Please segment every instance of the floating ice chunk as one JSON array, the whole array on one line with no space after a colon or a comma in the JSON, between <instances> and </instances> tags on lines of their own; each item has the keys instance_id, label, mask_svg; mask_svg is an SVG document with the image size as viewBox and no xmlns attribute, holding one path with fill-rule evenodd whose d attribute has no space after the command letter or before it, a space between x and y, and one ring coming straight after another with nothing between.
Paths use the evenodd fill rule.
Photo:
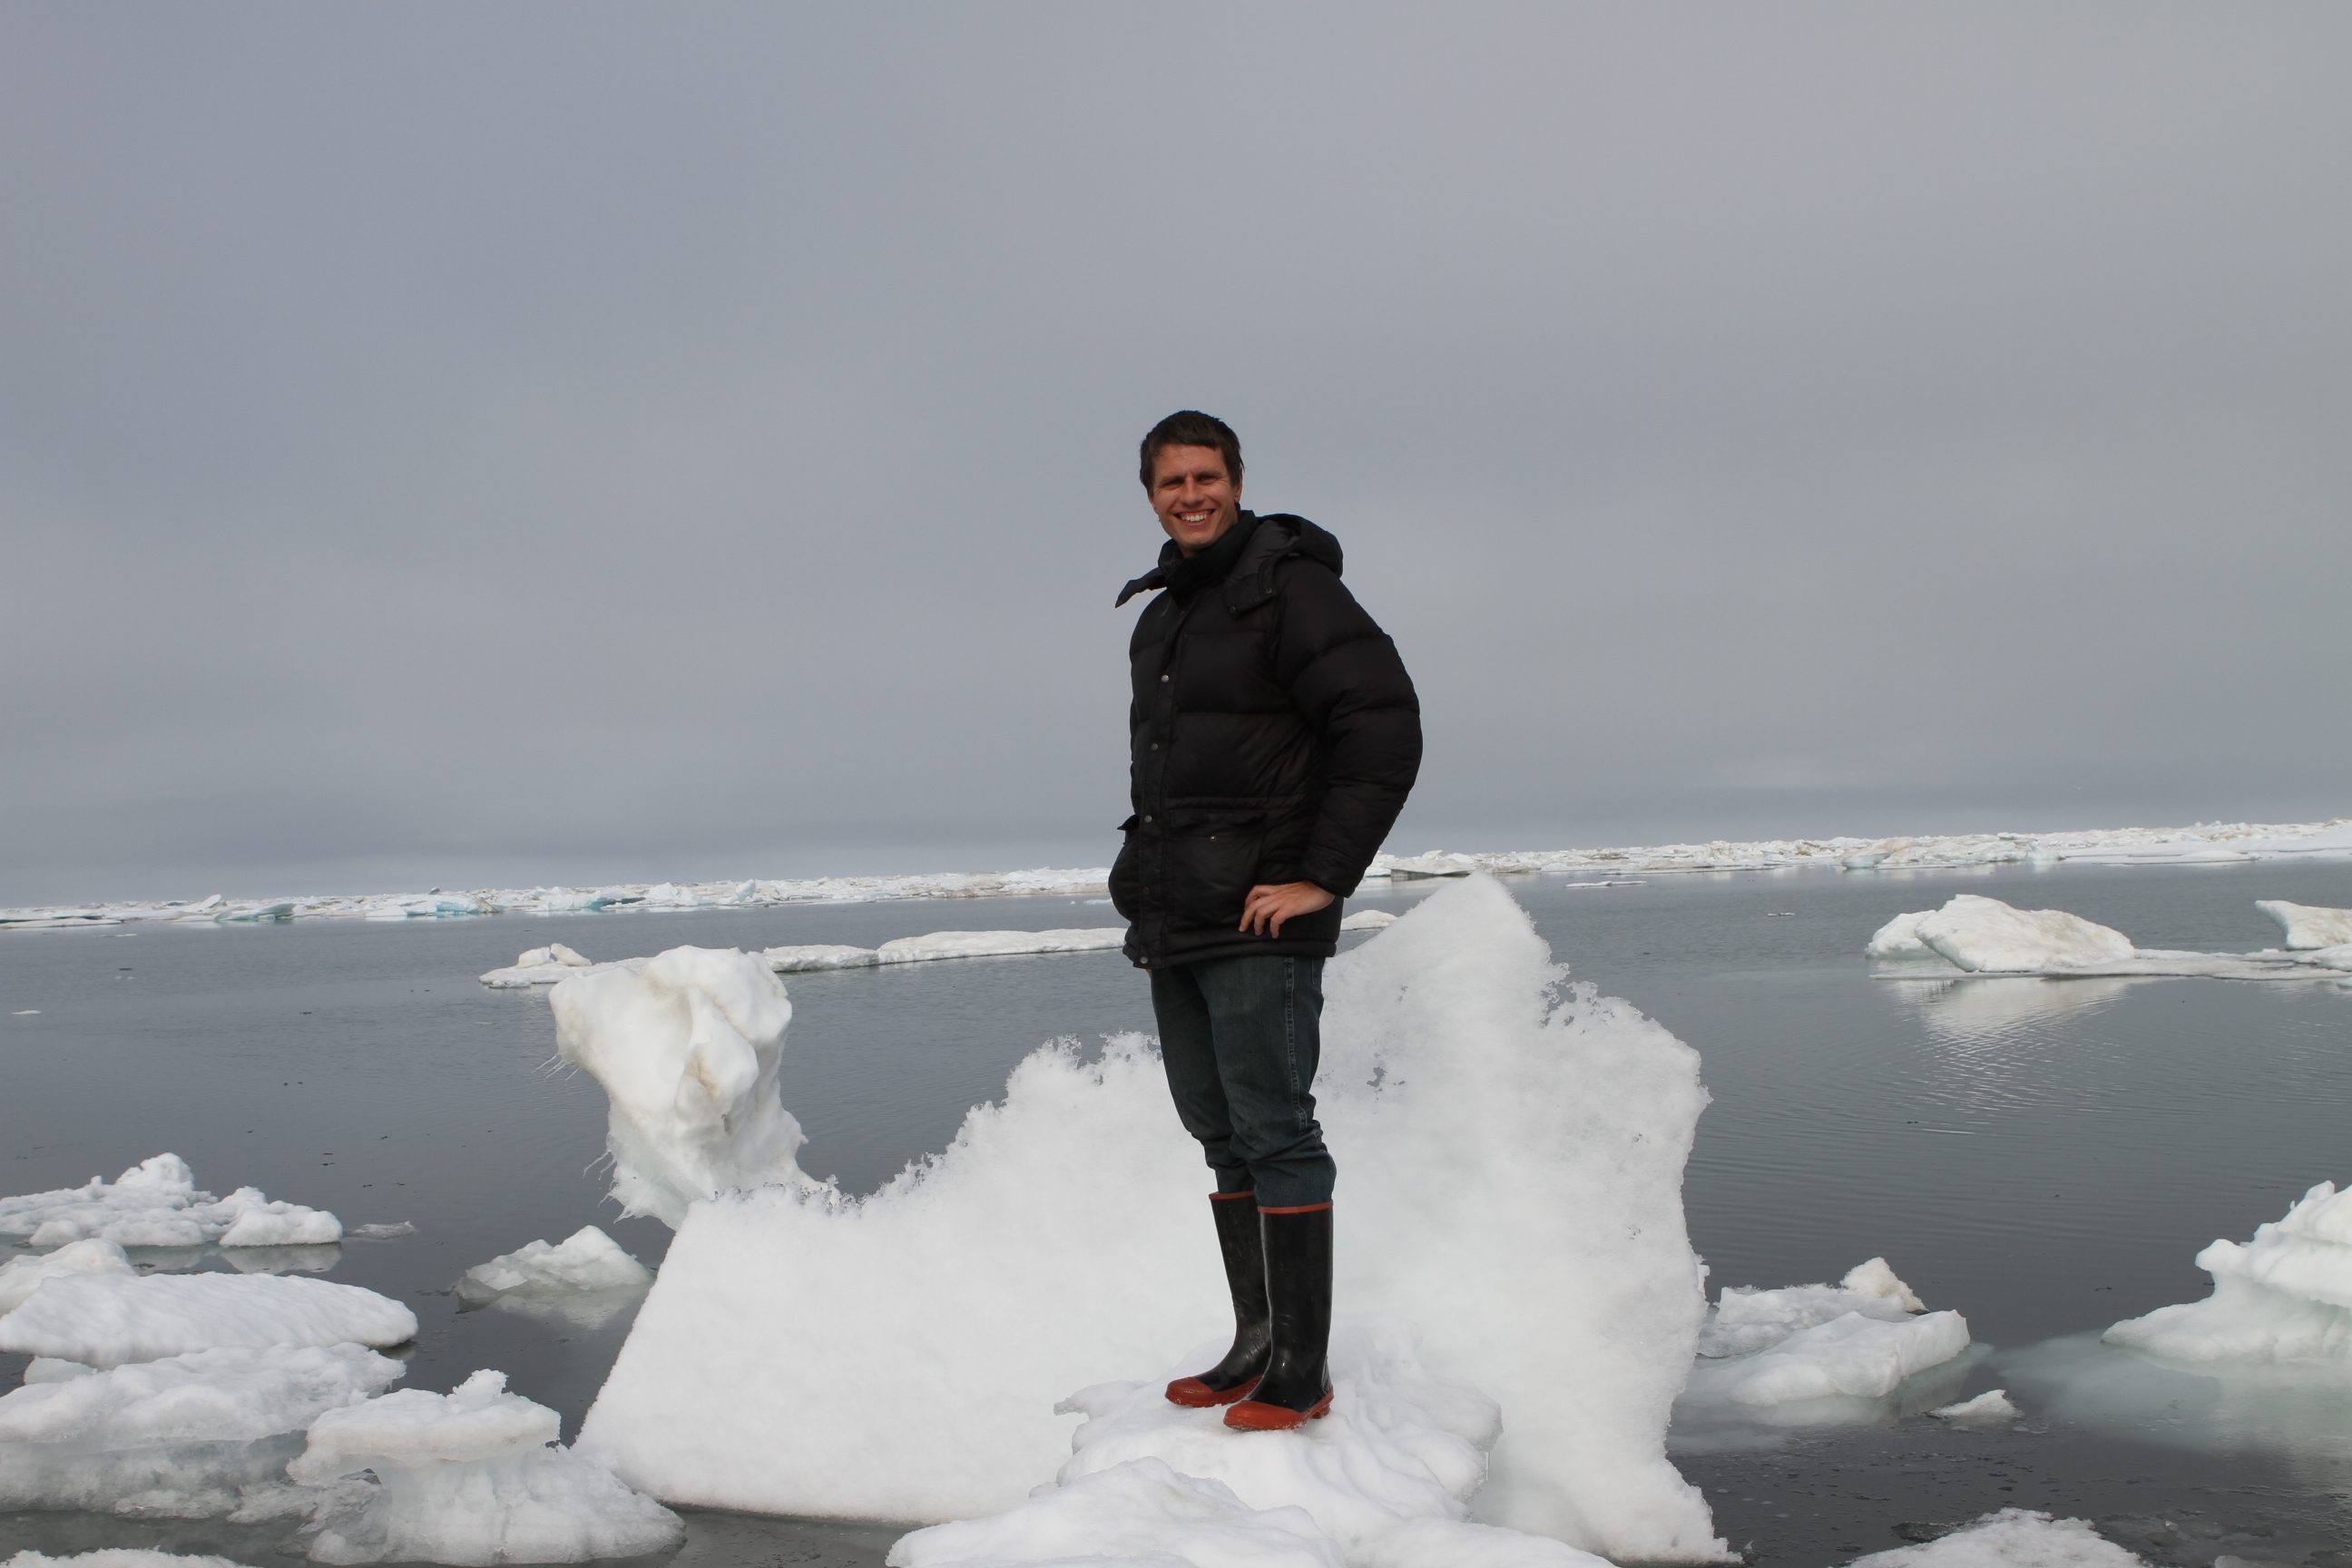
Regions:
<instances>
[{"instance_id":1,"label":"floating ice chunk","mask_svg":"<svg viewBox=\"0 0 2352 1568\"><path fill-rule=\"evenodd\" d=\"M373 1240L387 1239L416 1234L416 1228L412 1222L398 1222L364 1224L352 1228L346 1234L352 1237Z\"/></svg>"},{"instance_id":2,"label":"floating ice chunk","mask_svg":"<svg viewBox=\"0 0 2352 1568\"><path fill-rule=\"evenodd\" d=\"M1346 1568L1346 1559L1301 1508L1254 1510L1220 1482L1181 1474L1157 1458L1144 1458L1055 1487L1003 1513L932 1526L900 1538L885 1559L890 1568L1014 1568L1021 1564L1132 1564L1144 1568Z\"/></svg>"},{"instance_id":3,"label":"floating ice chunk","mask_svg":"<svg viewBox=\"0 0 2352 1568\"><path fill-rule=\"evenodd\" d=\"M418 1323L408 1308L363 1288L306 1279L209 1274L133 1277L91 1273L50 1279L0 1322L0 1349L72 1360L104 1368L215 1348L356 1344L384 1348L414 1338Z\"/></svg>"},{"instance_id":4,"label":"floating ice chunk","mask_svg":"<svg viewBox=\"0 0 2352 1568\"><path fill-rule=\"evenodd\" d=\"M1125 927L1050 930L1039 931L946 931L886 942L877 951L877 962L887 963L962 958L1102 951L1122 947L1128 931Z\"/></svg>"},{"instance_id":5,"label":"floating ice chunk","mask_svg":"<svg viewBox=\"0 0 2352 1568\"><path fill-rule=\"evenodd\" d=\"M1341 931L1381 931L1400 918L1395 912L1378 909L1365 909L1349 915L1339 923Z\"/></svg>"},{"instance_id":6,"label":"floating ice chunk","mask_svg":"<svg viewBox=\"0 0 2352 1568\"><path fill-rule=\"evenodd\" d=\"M1430 1375L1413 1350L1412 1330L1394 1319L1373 1317L1341 1322L1333 1332L1330 1367L1335 1394L1329 1415L1298 1431L1235 1442L1220 1409L1189 1410L1166 1401L1164 1377L1143 1384L1110 1384L1082 1391L1056 1407L1089 1416L1071 1438L1074 1454L1056 1478L1064 1485L1130 1462L1158 1458L1182 1475L1219 1482L1252 1509L1303 1506L1322 1533L1347 1548L1409 1518L1462 1518L1486 1475L1486 1458L1502 1429L1495 1402L1467 1384ZM1206 1364L1223 1347L1207 1344L1183 1365Z\"/></svg>"},{"instance_id":7,"label":"floating ice chunk","mask_svg":"<svg viewBox=\"0 0 2352 1568\"><path fill-rule=\"evenodd\" d=\"M1692 1391L1722 1397L1742 1405L1763 1406L1843 1396L1873 1400L1888 1394L1915 1373L1960 1356L1970 1344L1967 1324L1958 1312L1946 1310L1891 1321L1857 1310L1795 1331L1772 1347L1751 1356L1704 1363L1693 1373Z\"/></svg>"},{"instance_id":8,"label":"floating ice chunk","mask_svg":"<svg viewBox=\"0 0 2352 1568\"><path fill-rule=\"evenodd\" d=\"M157 1154L121 1173L111 1184L96 1176L84 1187L0 1198L0 1236L26 1237L34 1247L49 1247L94 1237L126 1247L164 1247L314 1245L341 1239L341 1224L331 1214L269 1200L255 1187L239 1188L222 1200L196 1188L190 1166L173 1153ZM246 1239L228 1240L242 1224Z\"/></svg>"},{"instance_id":9,"label":"floating ice chunk","mask_svg":"<svg viewBox=\"0 0 2352 1568\"><path fill-rule=\"evenodd\" d=\"M1937 1407L1928 1412L1931 1415L1967 1425L1992 1425L2017 1419L2022 1414L2007 1394L2006 1390L1995 1388L1966 1401Z\"/></svg>"},{"instance_id":10,"label":"floating ice chunk","mask_svg":"<svg viewBox=\"0 0 2352 1568\"><path fill-rule=\"evenodd\" d=\"M1481 868L1479 862L1466 856L1439 853L1431 853L1424 856L1393 858L1387 863L1391 879L1403 879L1465 877Z\"/></svg>"},{"instance_id":11,"label":"floating ice chunk","mask_svg":"<svg viewBox=\"0 0 2352 1568\"><path fill-rule=\"evenodd\" d=\"M783 988L761 959L737 951L679 947L654 958L638 972L618 967L584 972L560 984L551 994L561 1056L593 1076L609 1095L608 1148L614 1158L613 1191L626 1215L651 1215L676 1227L692 1200L772 1184L814 1190L793 1159L804 1135L780 1100L776 1077L783 1033L793 1012Z\"/></svg>"},{"instance_id":12,"label":"floating ice chunk","mask_svg":"<svg viewBox=\"0 0 2352 1568\"><path fill-rule=\"evenodd\" d=\"M808 944L769 948L760 955L772 971L779 973L827 971L875 965L878 961L875 950L841 944Z\"/></svg>"},{"instance_id":13,"label":"floating ice chunk","mask_svg":"<svg viewBox=\"0 0 2352 1568\"><path fill-rule=\"evenodd\" d=\"M1748 1355L1770 1348L1798 1332L1853 1313L1885 1321L1900 1322L1926 1306L1894 1273L1884 1258L1874 1258L1850 1271L1838 1287L1817 1284L1771 1289L1735 1287L1725 1289L1699 1335L1697 1354L1707 1359Z\"/></svg>"},{"instance_id":14,"label":"floating ice chunk","mask_svg":"<svg viewBox=\"0 0 2352 1568\"><path fill-rule=\"evenodd\" d=\"M1966 1528L1923 1544L1902 1547L1857 1558L1847 1568L2146 1568L2142 1559L2097 1533L2091 1522L2078 1519L2053 1520L2051 1515L2011 1508L1983 1518Z\"/></svg>"},{"instance_id":15,"label":"floating ice chunk","mask_svg":"<svg viewBox=\"0 0 2352 1568\"><path fill-rule=\"evenodd\" d=\"M139 1511L184 1517L220 1516L237 1506L239 1487L272 1478L301 1447L299 1440L269 1442L303 1429L325 1411L357 1405L402 1376L402 1364L349 1343L327 1347L213 1350L33 1384L0 1396L0 1507L105 1510L131 1504Z\"/></svg>"},{"instance_id":16,"label":"floating ice chunk","mask_svg":"<svg viewBox=\"0 0 2352 1568\"><path fill-rule=\"evenodd\" d=\"M1996 899L1958 893L1940 910L1922 915L1912 927L1917 940L1960 968L1971 972L2032 970L2106 963L2133 957L2133 943L2120 932L2060 910L2019 910Z\"/></svg>"},{"instance_id":17,"label":"floating ice chunk","mask_svg":"<svg viewBox=\"0 0 2352 1568\"><path fill-rule=\"evenodd\" d=\"M524 968L551 965L570 968L583 968L591 966L593 962L567 945L559 942L526 951L516 957L515 967Z\"/></svg>"},{"instance_id":18,"label":"floating ice chunk","mask_svg":"<svg viewBox=\"0 0 2352 1568\"><path fill-rule=\"evenodd\" d=\"M2282 945L2290 950L2325 949L2352 943L2352 910L2302 905L2285 900L2256 900L2256 908L2279 924L2284 933Z\"/></svg>"},{"instance_id":19,"label":"floating ice chunk","mask_svg":"<svg viewBox=\"0 0 2352 1568\"><path fill-rule=\"evenodd\" d=\"M1897 915L1876 931L1865 946L1865 955L1878 959L1941 959L1942 955L1920 939L1917 930L1918 923L1931 915L1934 911L1913 911Z\"/></svg>"},{"instance_id":20,"label":"floating ice chunk","mask_svg":"<svg viewBox=\"0 0 2352 1568\"><path fill-rule=\"evenodd\" d=\"M341 1244L308 1245L223 1247L219 1256L239 1274L320 1273L332 1268L341 1258Z\"/></svg>"},{"instance_id":21,"label":"floating ice chunk","mask_svg":"<svg viewBox=\"0 0 2352 1568\"><path fill-rule=\"evenodd\" d=\"M950 1147L864 1200L777 1186L692 1205L580 1438L580 1449L667 1500L762 1511L940 1521L1008 1510L1069 1457L1068 1425L1050 1409L1061 1391L1154 1374L1228 1313L1195 1146L1169 1110L1164 1072L1148 1040L1124 1035L1090 1060L1069 1043L1043 1047L1014 1069L1001 1102L974 1108ZM1433 1376L1509 1393L1507 1425L1476 1505L1480 1520L1557 1536L1615 1557L1692 1561L1720 1557L1703 1500L1665 1461L1664 1434L1706 1308L1681 1210L1681 1173L1704 1097L1694 1052L1625 1004L1568 986L1531 924L1497 881L1476 876L1442 887L1396 923L1328 964L1318 1114L1349 1172L1335 1289L1342 1310L1389 1314L1423 1326L1422 1359ZM575 1026L627 1037L626 1021L586 1016L595 981L573 981Z\"/></svg>"},{"instance_id":22,"label":"floating ice chunk","mask_svg":"<svg viewBox=\"0 0 2352 1568\"><path fill-rule=\"evenodd\" d=\"M323 1563L431 1562L463 1565L569 1562L652 1553L677 1544L685 1531L677 1517L596 1466L554 1444L561 1426L556 1412L505 1391L503 1373L478 1371L448 1396L412 1390L321 1415L310 1427L307 1450L287 1467L294 1481L317 1486L368 1469L379 1479L373 1492L331 1510L302 1534L310 1558Z\"/></svg>"},{"instance_id":23,"label":"floating ice chunk","mask_svg":"<svg viewBox=\"0 0 2352 1568\"><path fill-rule=\"evenodd\" d=\"M585 912L603 909L619 900L616 890L609 889L592 892L582 892L565 889L552 889L541 893L536 900L538 908L544 912Z\"/></svg>"},{"instance_id":24,"label":"floating ice chunk","mask_svg":"<svg viewBox=\"0 0 2352 1568\"><path fill-rule=\"evenodd\" d=\"M121 1247L113 1242L93 1238L70 1243L47 1255L17 1257L0 1266L0 1315L20 1306L45 1279L74 1274L101 1273L129 1276L136 1273Z\"/></svg>"},{"instance_id":25,"label":"floating ice chunk","mask_svg":"<svg viewBox=\"0 0 2352 1568\"><path fill-rule=\"evenodd\" d=\"M2248 1246L2219 1238L2197 1256L2196 1263L2214 1279L2213 1293L2203 1301L2169 1306L2111 1326L2103 1336L2106 1342L2181 1361L2352 1361L2352 1192L2338 1193L2332 1182L2315 1185L2279 1221L2260 1225Z\"/></svg>"},{"instance_id":26,"label":"floating ice chunk","mask_svg":"<svg viewBox=\"0 0 2352 1568\"><path fill-rule=\"evenodd\" d=\"M2340 945L2301 952L2296 956L2305 964L2339 971L2352 972L2352 942Z\"/></svg>"},{"instance_id":27,"label":"floating ice chunk","mask_svg":"<svg viewBox=\"0 0 2352 1568\"><path fill-rule=\"evenodd\" d=\"M642 1289L652 1282L654 1272L625 1251L604 1233L593 1226L583 1227L560 1246L538 1239L515 1251L468 1269L456 1287L460 1297L470 1304L481 1304L513 1295L552 1295L600 1291Z\"/></svg>"}]
</instances>

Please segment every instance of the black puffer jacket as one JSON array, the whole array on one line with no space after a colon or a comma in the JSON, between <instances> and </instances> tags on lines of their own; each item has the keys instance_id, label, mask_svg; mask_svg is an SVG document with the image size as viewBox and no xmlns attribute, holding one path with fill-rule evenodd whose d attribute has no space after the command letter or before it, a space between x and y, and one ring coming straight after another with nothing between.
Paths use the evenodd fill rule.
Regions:
<instances>
[{"instance_id":1,"label":"black puffer jacket","mask_svg":"<svg viewBox=\"0 0 2352 1568\"><path fill-rule=\"evenodd\" d=\"M1344 900L1381 847L1417 775L1422 746L1417 696L1391 642L1339 583L1343 554L1334 536L1301 517L1244 513L1217 543L1191 559L1168 543L1154 572L1128 584L1118 602L1150 589L1163 590L1142 612L1131 639L1131 817L1108 886L1117 910L1130 922L1125 951L1136 964L1152 968L1248 953L1327 956L1335 952L1341 904L1286 922L1281 938L1246 935L1237 928L1250 886L1309 880Z\"/></svg>"}]
</instances>

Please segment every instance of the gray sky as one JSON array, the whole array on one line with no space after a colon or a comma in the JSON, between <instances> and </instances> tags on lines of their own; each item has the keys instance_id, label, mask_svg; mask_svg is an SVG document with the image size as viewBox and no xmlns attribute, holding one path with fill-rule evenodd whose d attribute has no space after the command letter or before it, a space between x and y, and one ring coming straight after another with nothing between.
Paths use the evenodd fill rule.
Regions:
<instances>
[{"instance_id":1,"label":"gray sky","mask_svg":"<svg viewBox=\"0 0 2352 1568\"><path fill-rule=\"evenodd\" d=\"M2352 7L2317 5L0 5L0 900L1103 863L1124 810L1123 582L1155 552L1132 447L1170 409L1203 406L1241 430L1252 506L1312 516L1349 547L1348 582L1396 637L1423 692L1431 754L1394 846L1410 850L2352 814L2343 706L2352 455Z\"/></svg>"}]
</instances>

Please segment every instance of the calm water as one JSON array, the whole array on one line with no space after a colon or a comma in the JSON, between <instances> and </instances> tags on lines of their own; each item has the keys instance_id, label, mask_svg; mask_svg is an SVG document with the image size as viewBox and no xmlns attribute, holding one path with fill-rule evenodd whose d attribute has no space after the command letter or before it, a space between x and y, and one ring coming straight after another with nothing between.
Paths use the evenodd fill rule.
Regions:
<instances>
[{"instance_id":1,"label":"calm water","mask_svg":"<svg viewBox=\"0 0 2352 1568\"><path fill-rule=\"evenodd\" d=\"M2276 938L2254 898L2352 906L2352 865L1834 875L1817 871L1654 879L1640 888L1571 889L1549 877L1509 884L1575 975L1633 1000L1700 1050L1712 1095L1685 1187L1693 1237L1720 1285L1823 1280L1880 1253L1934 1306L1959 1308L1993 1356L1963 1371L1964 1392L2002 1382L2003 1354L2205 1292L2192 1255L2215 1236L2243 1237L2316 1180L2340 1178L2352 1085L2352 994L2328 985L2190 981L1901 983L1873 978L1858 950L1884 920L1968 890L2086 915L2153 947L2251 950ZM606 959L672 946L877 942L932 930L1112 924L1108 908L1072 899L1020 899L679 914L21 933L0 938L0 1193L74 1185L171 1149L215 1193L247 1183L359 1223L411 1220L419 1234L306 1260L413 1304L424 1324L406 1385L439 1390L488 1365L578 1426L627 1326L539 1321L496 1310L460 1313L448 1287L471 1263L594 1222L650 1263L669 1237L655 1221L614 1221L596 1171L605 1106L593 1081L552 1069L552 1025L541 995L483 991L472 976L549 939ZM2290 1444L2201 1450L2157 1433L2039 1422L2003 1435L1968 1434L1919 1418L1723 1446L1684 1438L1680 1463L1710 1494L1722 1532L1760 1562L1821 1564L1896 1543L1895 1523L1957 1520L2013 1502L2084 1515L2188 1519L2187 1533L2131 1545L2154 1559L2210 1563L2219 1553L2344 1567L2338 1464ZM949 1140L962 1114L1043 1039L1151 1026L1141 979L1113 953L794 975L783 1094L811 1135L803 1163L863 1192ZM895 1531L698 1515L684 1562L875 1563ZM154 1543L267 1563L276 1532L23 1513L0 1517L0 1551ZM1399 891L1356 903L1402 909L1421 894Z\"/></svg>"}]
</instances>

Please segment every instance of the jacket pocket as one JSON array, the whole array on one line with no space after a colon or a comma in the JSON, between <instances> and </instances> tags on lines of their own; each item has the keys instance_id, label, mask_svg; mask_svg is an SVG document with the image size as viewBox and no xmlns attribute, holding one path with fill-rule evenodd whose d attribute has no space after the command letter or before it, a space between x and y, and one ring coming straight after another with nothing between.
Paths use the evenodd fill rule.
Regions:
<instances>
[{"instance_id":1,"label":"jacket pocket","mask_svg":"<svg viewBox=\"0 0 2352 1568\"><path fill-rule=\"evenodd\" d=\"M1116 913L1131 923L1137 919L1139 906L1135 896L1138 881L1136 864L1135 831L1139 818L1131 815L1118 827L1124 837L1122 847L1113 863L1108 879L1108 890Z\"/></svg>"},{"instance_id":2,"label":"jacket pocket","mask_svg":"<svg viewBox=\"0 0 2352 1568\"><path fill-rule=\"evenodd\" d=\"M1262 812L1193 811L1181 815L1171 824L1176 833L1171 844L1172 911L1190 922L1238 927L1247 893L1256 880L1264 844L1265 818Z\"/></svg>"}]
</instances>

